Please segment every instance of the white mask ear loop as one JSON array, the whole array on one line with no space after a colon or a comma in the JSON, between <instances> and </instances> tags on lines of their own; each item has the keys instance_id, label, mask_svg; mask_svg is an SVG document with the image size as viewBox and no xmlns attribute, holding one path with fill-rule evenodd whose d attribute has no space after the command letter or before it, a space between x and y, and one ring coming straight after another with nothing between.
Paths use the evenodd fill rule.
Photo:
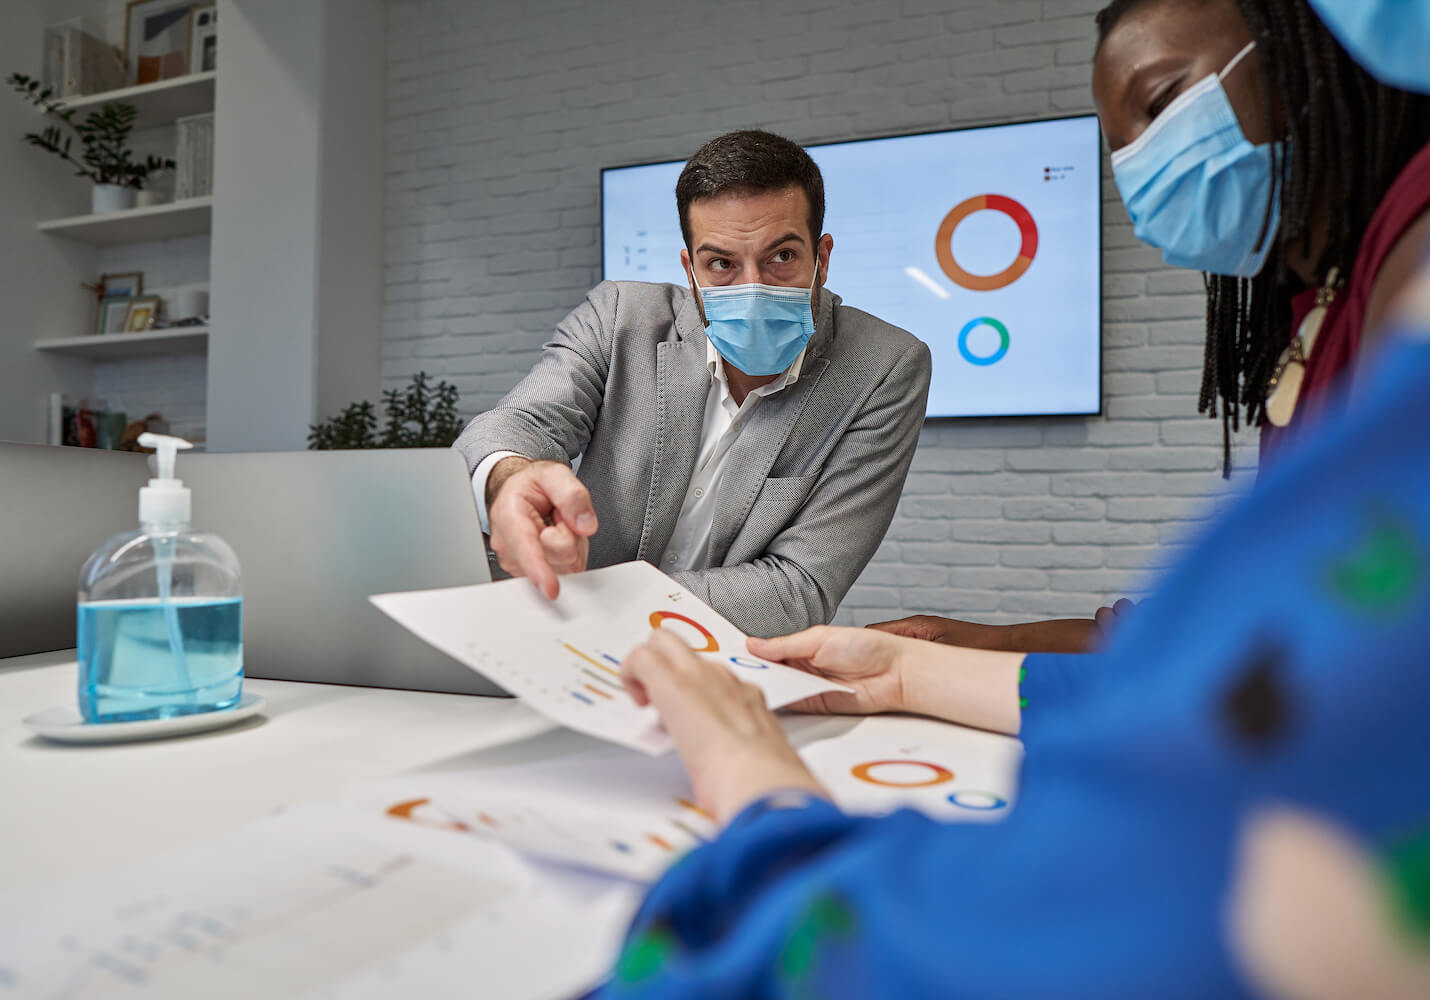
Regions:
<instances>
[{"instance_id":1,"label":"white mask ear loop","mask_svg":"<svg viewBox=\"0 0 1430 1000\"><path fill-rule=\"evenodd\" d=\"M1231 71L1255 48L1257 43L1254 40L1249 43L1233 57L1229 63L1218 73L1218 80L1224 80Z\"/></svg>"},{"instance_id":2,"label":"white mask ear loop","mask_svg":"<svg viewBox=\"0 0 1430 1000\"><path fill-rule=\"evenodd\" d=\"M703 301L703 289L700 285L696 273L695 261L692 258L690 268L690 275L696 291L697 303L704 328L710 327L710 322L705 312Z\"/></svg>"}]
</instances>

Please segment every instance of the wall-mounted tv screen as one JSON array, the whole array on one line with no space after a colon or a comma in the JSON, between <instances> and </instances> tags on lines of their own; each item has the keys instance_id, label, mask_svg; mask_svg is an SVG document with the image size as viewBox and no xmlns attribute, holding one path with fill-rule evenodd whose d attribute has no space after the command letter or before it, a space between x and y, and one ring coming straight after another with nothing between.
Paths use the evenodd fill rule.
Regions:
<instances>
[{"instance_id":1,"label":"wall-mounted tv screen","mask_svg":"<svg viewBox=\"0 0 1430 1000\"><path fill-rule=\"evenodd\" d=\"M822 171L826 189L825 231L835 238L827 286L853 306L910 331L930 345L934 375L926 414L930 417L1089 414L1100 412L1101 247L1100 138L1095 115L812 146L807 149ZM604 169L602 173L603 277L688 285L679 257L682 244L673 190L683 161Z\"/></svg>"}]
</instances>

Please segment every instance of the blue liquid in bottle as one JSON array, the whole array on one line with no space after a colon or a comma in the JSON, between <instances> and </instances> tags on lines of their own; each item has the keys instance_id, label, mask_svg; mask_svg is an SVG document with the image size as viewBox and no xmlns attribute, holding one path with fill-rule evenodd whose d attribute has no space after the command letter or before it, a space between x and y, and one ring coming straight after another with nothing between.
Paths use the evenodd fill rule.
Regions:
<instances>
[{"instance_id":1,"label":"blue liquid in bottle","mask_svg":"<svg viewBox=\"0 0 1430 1000\"><path fill-rule=\"evenodd\" d=\"M242 599L236 598L175 598L167 605L159 600L79 602L78 609L79 703L85 722L120 722L165 718L228 709L238 704L242 688ZM180 649L175 656L175 638Z\"/></svg>"}]
</instances>

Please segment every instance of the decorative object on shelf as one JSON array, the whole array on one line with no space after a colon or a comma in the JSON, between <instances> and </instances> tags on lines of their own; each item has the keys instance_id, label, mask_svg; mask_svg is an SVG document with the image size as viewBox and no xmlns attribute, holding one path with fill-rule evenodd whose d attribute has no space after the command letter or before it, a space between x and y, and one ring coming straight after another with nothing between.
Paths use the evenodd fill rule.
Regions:
<instances>
[{"instance_id":1,"label":"decorative object on shelf","mask_svg":"<svg viewBox=\"0 0 1430 1000\"><path fill-rule=\"evenodd\" d=\"M129 300L123 331L127 333L145 332L153 329L159 308L160 300L159 296L143 296Z\"/></svg>"},{"instance_id":2,"label":"decorative object on shelf","mask_svg":"<svg viewBox=\"0 0 1430 1000\"><path fill-rule=\"evenodd\" d=\"M208 290L200 287L189 287L178 290L173 297L172 308L165 311L172 317L171 326L208 318Z\"/></svg>"},{"instance_id":3,"label":"decorative object on shelf","mask_svg":"<svg viewBox=\"0 0 1430 1000\"><path fill-rule=\"evenodd\" d=\"M129 80L135 84L145 84L187 75L190 71L190 50L192 15L198 5L190 0L128 0L125 19L125 60Z\"/></svg>"},{"instance_id":4,"label":"decorative object on shelf","mask_svg":"<svg viewBox=\"0 0 1430 1000\"><path fill-rule=\"evenodd\" d=\"M458 392L455 386L440 380L433 386L424 371L413 376L411 383L403 390L389 389L383 395L386 423L381 436L377 436L377 419L373 404L367 401L351 404L335 417L310 427L309 448L313 450L336 450L381 448L450 447L460 433L463 425L457 414Z\"/></svg>"},{"instance_id":5,"label":"decorative object on shelf","mask_svg":"<svg viewBox=\"0 0 1430 1000\"><path fill-rule=\"evenodd\" d=\"M83 30L81 17L45 27L43 81L61 97L72 98L124 87L128 81L122 54L103 40Z\"/></svg>"},{"instance_id":6,"label":"decorative object on shelf","mask_svg":"<svg viewBox=\"0 0 1430 1000\"><path fill-rule=\"evenodd\" d=\"M48 404L49 416L49 429L48 440L50 444L111 450L120 449L127 416L121 411L110 410L103 399L81 399L77 401L66 395L57 392L49 394Z\"/></svg>"},{"instance_id":7,"label":"decorative object on shelf","mask_svg":"<svg viewBox=\"0 0 1430 1000\"><path fill-rule=\"evenodd\" d=\"M47 401L47 444L54 446L63 444L64 422L64 416L67 399L63 393L57 392L50 392Z\"/></svg>"},{"instance_id":8,"label":"decorative object on shelf","mask_svg":"<svg viewBox=\"0 0 1430 1000\"><path fill-rule=\"evenodd\" d=\"M167 434L169 430L169 424L158 412L147 414L143 419L129 423L124 429L120 439L119 450L149 454L153 454L155 449L144 447L138 443L141 436L146 433Z\"/></svg>"},{"instance_id":9,"label":"decorative object on shelf","mask_svg":"<svg viewBox=\"0 0 1430 1000\"><path fill-rule=\"evenodd\" d=\"M118 184L95 184L92 190L91 210L93 214L108 214L127 210L136 207L137 191L130 187Z\"/></svg>"},{"instance_id":10,"label":"decorative object on shelf","mask_svg":"<svg viewBox=\"0 0 1430 1000\"><path fill-rule=\"evenodd\" d=\"M127 272L129 273L102 274L96 284L82 283L82 287L96 295L96 316L95 333L100 334L121 332L126 315L126 307L129 299L141 295L143 291L143 272Z\"/></svg>"},{"instance_id":11,"label":"decorative object on shelf","mask_svg":"<svg viewBox=\"0 0 1430 1000\"><path fill-rule=\"evenodd\" d=\"M95 448L95 436L93 416L96 405L88 400L81 400L71 406L66 407L63 418L61 443L65 446Z\"/></svg>"},{"instance_id":12,"label":"decorative object on shelf","mask_svg":"<svg viewBox=\"0 0 1430 1000\"><path fill-rule=\"evenodd\" d=\"M134 297L126 296L117 296L101 299L99 307L95 333L99 335L116 334L125 332L130 304L134 301Z\"/></svg>"},{"instance_id":13,"label":"decorative object on shelf","mask_svg":"<svg viewBox=\"0 0 1430 1000\"><path fill-rule=\"evenodd\" d=\"M212 193L214 118L213 112L208 112L176 119L175 200L206 196Z\"/></svg>"},{"instance_id":14,"label":"decorative object on shelf","mask_svg":"<svg viewBox=\"0 0 1430 1000\"><path fill-rule=\"evenodd\" d=\"M102 274L98 285L100 298L119 296L137 297L143 293L143 272L127 272L129 273Z\"/></svg>"},{"instance_id":15,"label":"decorative object on shelf","mask_svg":"<svg viewBox=\"0 0 1430 1000\"><path fill-rule=\"evenodd\" d=\"M190 45L190 73L215 71L216 67L216 7L213 2L197 5L192 13L192 29Z\"/></svg>"},{"instance_id":16,"label":"decorative object on shelf","mask_svg":"<svg viewBox=\"0 0 1430 1000\"><path fill-rule=\"evenodd\" d=\"M128 424L126 414L122 411L118 411L105 409L95 414L96 447L106 450L119 450L122 442L123 433Z\"/></svg>"},{"instance_id":17,"label":"decorative object on shelf","mask_svg":"<svg viewBox=\"0 0 1430 1000\"><path fill-rule=\"evenodd\" d=\"M107 103L81 118L53 97L53 89L23 74L13 73L6 81L24 98L59 123L46 126L42 132L25 134L26 142L56 155L76 168L76 175L87 178L94 183L92 207L96 214L132 208L134 193L144 187L151 174L175 167L175 161L150 155L143 161L136 160L127 143L136 115L134 106L120 103ZM78 157L71 152L76 137L81 145ZM70 131L64 135L61 125Z\"/></svg>"}]
</instances>

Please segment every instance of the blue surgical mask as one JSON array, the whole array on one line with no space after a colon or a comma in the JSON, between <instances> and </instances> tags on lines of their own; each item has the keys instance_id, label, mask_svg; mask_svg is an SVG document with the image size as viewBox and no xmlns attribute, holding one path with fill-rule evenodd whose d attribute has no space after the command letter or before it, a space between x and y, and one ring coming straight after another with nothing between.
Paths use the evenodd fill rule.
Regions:
<instances>
[{"instance_id":1,"label":"blue surgical mask","mask_svg":"<svg viewBox=\"0 0 1430 1000\"><path fill-rule=\"evenodd\" d=\"M804 349L814 332L811 301L819 270L816 263L815 277L809 288L774 286L756 283L703 287L696 282L706 321L706 334L722 357L745 374L759 376L779 374L789 367Z\"/></svg>"},{"instance_id":2,"label":"blue surgical mask","mask_svg":"<svg viewBox=\"0 0 1430 1000\"><path fill-rule=\"evenodd\" d=\"M1310 0L1311 5L1325 24L1352 56L1373 76L1391 86L1430 94L1430 4L1420 0Z\"/></svg>"},{"instance_id":3,"label":"blue surgical mask","mask_svg":"<svg viewBox=\"0 0 1430 1000\"><path fill-rule=\"evenodd\" d=\"M1223 275L1249 277L1259 273L1274 242L1280 214L1279 189L1263 236L1263 221L1274 187L1272 145L1254 145L1246 139L1221 82L1256 45L1248 44L1220 73L1207 77L1178 96L1135 141L1111 154L1113 174L1139 239L1162 250L1166 264Z\"/></svg>"}]
</instances>

